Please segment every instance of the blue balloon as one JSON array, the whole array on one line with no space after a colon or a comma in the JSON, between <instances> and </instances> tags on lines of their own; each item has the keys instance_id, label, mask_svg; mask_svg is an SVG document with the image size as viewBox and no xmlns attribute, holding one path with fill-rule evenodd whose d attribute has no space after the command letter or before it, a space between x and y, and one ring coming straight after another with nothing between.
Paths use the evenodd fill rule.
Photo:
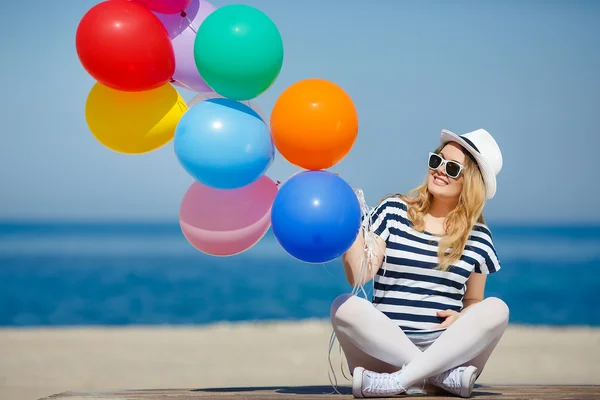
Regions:
<instances>
[{"instance_id":1,"label":"blue balloon","mask_svg":"<svg viewBox=\"0 0 600 400\"><path fill-rule=\"evenodd\" d=\"M264 174L273 162L275 150L268 126L253 109L239 102L230 99L218 98L204 101L195 105L184 114L177 126L174 138L174 147L176 155L184 169L199 182L210 187L220 189L236 189L254 182Z\"/></svg>"},{"instance_id":2,"label":"blue balloon","mask_svg":"<svg viewBox=\"0 0 600 400\"><path fill-rule=\"evenodd\" d=\"M274 200L271 217L273 233L282 247L291 255L299 260L311 263L321 263L334 260L348 250L358 235L361 223L361 214L359 202L352 188L342 179L334 174L324 171L307 171L296 175L289 179L280 189Z\"/></svg>"}]
</instances>

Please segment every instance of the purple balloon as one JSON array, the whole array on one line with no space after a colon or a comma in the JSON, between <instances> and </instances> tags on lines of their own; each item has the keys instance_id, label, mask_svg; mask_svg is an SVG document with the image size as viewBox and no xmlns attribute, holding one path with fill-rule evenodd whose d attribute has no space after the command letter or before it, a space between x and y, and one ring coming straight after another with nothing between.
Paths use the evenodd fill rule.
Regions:
<instances>
[{"instance_id":1,"label":"purple balloon","mask_svg":"<svg viewBox=\"0 0 600 400\"><path fill-rule=\"evenodd\" d=\"M155 13L167 30L171 39L175 54L176 67L173 77L175 81L173 84L180 87L197 92L211 92L212 90L205 82L198 72L194 58L194 43L196 36L196 32L201 23L217 8L205 0L192 0L189 6L184 10L185 16L178 14L165 14Z\"/></svg>"}]
</instances>

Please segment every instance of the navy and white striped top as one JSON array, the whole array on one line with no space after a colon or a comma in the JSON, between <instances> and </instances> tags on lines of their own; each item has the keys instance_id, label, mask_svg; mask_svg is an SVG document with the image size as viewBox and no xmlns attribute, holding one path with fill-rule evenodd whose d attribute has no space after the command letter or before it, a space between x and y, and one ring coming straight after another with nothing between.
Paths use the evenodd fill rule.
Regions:
<instances>
[{"instance_id":1,"label":"navy and white striped top","mask_svg":"<svg viewBox=\"0 0 600 400\"><path fill-rule=\"evenodd\" d=\"M500 266L492 241L491 232L484 224L476 224L471 233L462 256L446 271L437 270L438 260L437 256L439 237L429 233L416 231L408 217L406 203L398 197L389 197L381 202L371 213L372 230L387 243L384 263L374 278L373 304L401 327L405 331L430 331L444 320L436 315L437 311L449 309L460 311L466 288L466 282L472 272L486 274L498 271Z\"/></svg>"}]
</instances>

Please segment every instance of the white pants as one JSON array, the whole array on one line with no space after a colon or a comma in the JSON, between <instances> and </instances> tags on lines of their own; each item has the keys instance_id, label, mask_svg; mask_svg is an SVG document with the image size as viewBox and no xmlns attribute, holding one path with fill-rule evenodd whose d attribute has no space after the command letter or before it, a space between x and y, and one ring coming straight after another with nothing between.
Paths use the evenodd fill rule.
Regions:
<instances>
[{"instance_id":1,"label":"white pants","mask_svg":"<svg viewBox=\"0 0 600 400\"><path fill-rule=\"evenodd\" d=\"M331 309L331 319L337 339L342 347L351 371L359 366L371 371L392 373L401 369L400 378L405 388L422 383L425 379L459 366L470 365L477 367L480 373L495 347L503 334L508 323L509 310L506 304L498 298L488 298L472 306L437 338L429 345L418 347L411 340L396 324L367 300L350 294L346 294L338 297L333 303Z\"/></svg>"}]
</instances>

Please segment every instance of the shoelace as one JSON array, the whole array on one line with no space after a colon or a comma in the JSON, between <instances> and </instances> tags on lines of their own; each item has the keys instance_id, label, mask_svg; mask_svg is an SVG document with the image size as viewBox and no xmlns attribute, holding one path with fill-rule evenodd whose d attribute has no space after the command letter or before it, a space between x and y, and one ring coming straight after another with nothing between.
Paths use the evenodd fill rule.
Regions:
<instances>
[{"instance_id":1,"label":"shoelace","mask_svg":"<svg viewBox=\"0 0 600 400\"><path fill-rule=\"evenodd\" d=\"M464 369L463 366L455 369L448 371L438 375L432 379L435 382L443 385L449 387L456 389L461 388L460 376Z\"/></svg>"},{"instance_id":2,"label":"shoelace","mask_svg":"<svg viewBox=\"0 0 600 400\"><path fill-rule=\"evenodd\" d=\"M396 382L394 374L380 373L364 373L368 379L368 386L363 389L363 392L372 393L376 394L379 393L385 394L386 393L393 393L405 390Z\"/></svg>"}]
</instances>

